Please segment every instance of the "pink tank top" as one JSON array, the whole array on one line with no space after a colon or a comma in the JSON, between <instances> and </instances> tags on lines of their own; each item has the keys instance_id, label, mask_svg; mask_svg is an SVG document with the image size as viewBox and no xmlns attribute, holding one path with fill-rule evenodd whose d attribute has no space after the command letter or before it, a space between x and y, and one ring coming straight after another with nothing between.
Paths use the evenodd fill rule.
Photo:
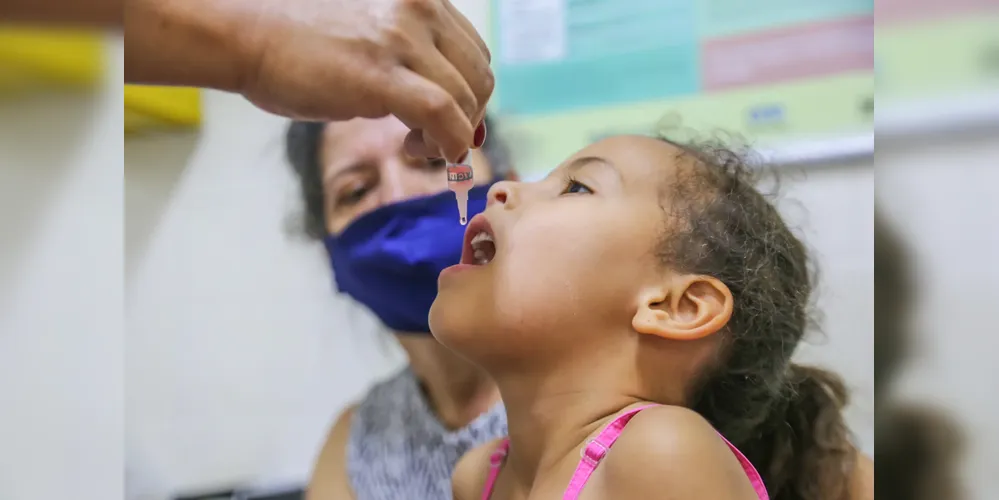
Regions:
<instances>
[{"instance_id":1,"label":"pink tank top","mask_svg":"<svg viewBox=\"0 0 999 500\"><path fill-rule=\"evenodd\" d=\"M589 478L611 447L621 434L629 421L639 412L657 404L649 404L626 412L616 418L581 450L581 459L563 495L563 500L577 500ZM757 494L759 500L770 500L761 477L749 460L732 444L723 436L719 435L739 461ZM493 491L500 469L505 460L509 447L509 439L504 439L497 450L493 453L490 459L490 471L485 484L481 500L489 500Z\"/></svg>"}]
</instances>

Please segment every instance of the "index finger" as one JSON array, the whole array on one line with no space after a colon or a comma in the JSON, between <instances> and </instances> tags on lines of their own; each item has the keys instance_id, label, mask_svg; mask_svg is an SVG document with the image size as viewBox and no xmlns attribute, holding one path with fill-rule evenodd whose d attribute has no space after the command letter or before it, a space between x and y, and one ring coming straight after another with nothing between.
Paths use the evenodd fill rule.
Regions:
<instances>
[{"instance_id":1,"label":"index finger","mask_svg":"<svg viewBox=\"0 0 999 500\"><path fill-rule=\"evenodd\" d=\"M439 145L445 158L450 161L455 161L468 150L473 141L474 129L469 119L453 97L439 85L406 68L397 67L393 71L384 95L386 109L398 118L412 130L421 129Z\"/></svg>"},{"instance_id":2,"label":"index finger","mask_svg":"<svg viewBox=\"0 0 999 500\"><path fill-rule=\"evenodd\" d=\"M452 16L457 23L481 51L486 60L491 63L491 54L486 43L482 38L471 22L456 8L447 0L443 0L443 4L447 10Z\"/></svg>"}]
</instances>

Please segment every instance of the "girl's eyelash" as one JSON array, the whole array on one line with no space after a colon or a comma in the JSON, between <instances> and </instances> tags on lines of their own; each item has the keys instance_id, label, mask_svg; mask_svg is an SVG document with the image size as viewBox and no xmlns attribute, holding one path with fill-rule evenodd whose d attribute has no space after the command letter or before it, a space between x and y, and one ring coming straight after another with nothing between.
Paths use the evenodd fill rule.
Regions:
<instances>
[{"instance_id":1,"label":"girl's eyelash","mask_svg":"<svg viewBox=\"0 0 999 500\"><path fill-rule=\"evenodd\" d=\"M577 186L581 187L591 194L593 193L593 190L587 185L579 181L575 178L569 175L566 179L566 185L561 194L580 194L577 192L570 191L573 187Z\"/></svg>"}]
</instances>

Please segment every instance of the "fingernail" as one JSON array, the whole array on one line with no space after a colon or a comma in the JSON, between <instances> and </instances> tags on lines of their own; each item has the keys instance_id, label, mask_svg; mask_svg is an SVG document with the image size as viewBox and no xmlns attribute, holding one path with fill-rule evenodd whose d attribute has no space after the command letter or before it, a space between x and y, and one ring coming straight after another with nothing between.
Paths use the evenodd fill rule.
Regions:
<instances>
[{"instance_id":1,"label":"fingernail","mask_svg":"<svg viewBox=\"0 0 999 500\"><path fill-rule=\"evenodd\" d=\"M483 145L486 137L486 127L484 122L479 124L475 131L474 135L473 140L474 147L478 148Z\"/></svg>"}]
</instances>

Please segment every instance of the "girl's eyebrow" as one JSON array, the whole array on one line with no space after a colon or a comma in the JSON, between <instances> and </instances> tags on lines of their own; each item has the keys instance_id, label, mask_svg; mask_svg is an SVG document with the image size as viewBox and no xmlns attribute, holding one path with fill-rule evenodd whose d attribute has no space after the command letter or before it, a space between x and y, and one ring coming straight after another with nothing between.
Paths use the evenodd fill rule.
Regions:
<instances>
[{"instance_id":1,"label":"girl's eyebrow","mask_svg":"<svg viewBox=\"0 0 999 500\"><path fill-rule=\"evenodd\" d=\"M573 173L577 172L583 168L590 165L599 165L613 172L623 184L623 178L618 168L604 158L596 156L587 156L585 157L576 158L565 167L568 172Z\"/></svg>"}]
</instances>

